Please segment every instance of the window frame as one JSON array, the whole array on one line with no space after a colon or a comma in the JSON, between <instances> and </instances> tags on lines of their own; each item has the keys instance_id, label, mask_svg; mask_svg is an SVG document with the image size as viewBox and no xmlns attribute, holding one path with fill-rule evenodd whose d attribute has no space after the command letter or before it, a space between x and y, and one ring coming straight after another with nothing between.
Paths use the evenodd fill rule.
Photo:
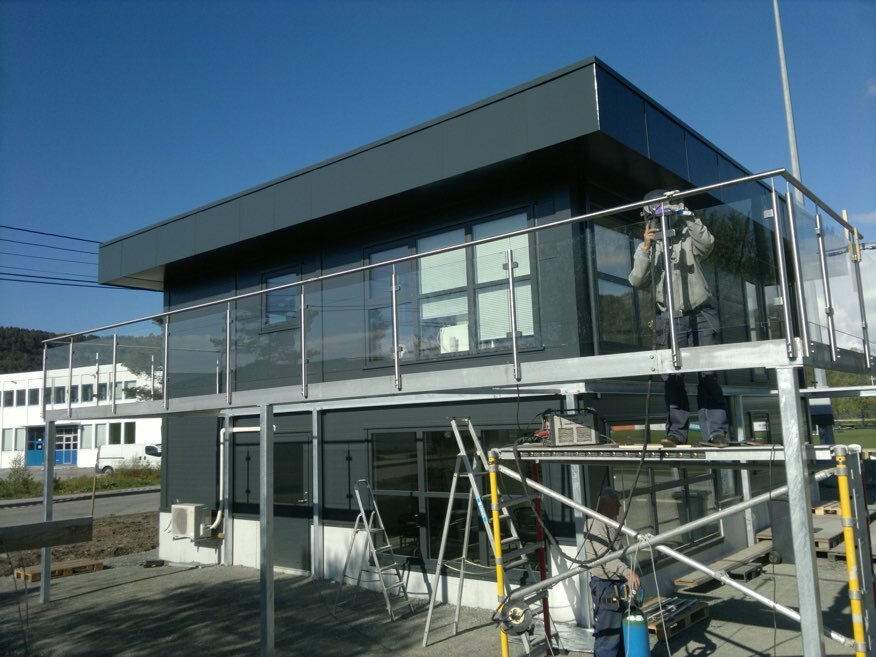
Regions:
<instances>
[{"instance_id":1,"label":"window frame","mask_svg":"<svg viewBox=\"0 0 876 657\"><path fill-rule=\"evenodd\" d=\"M260 296L260 311L259 324L261 333L268 333L278 331L299 329L301 325L300 308L300 301L303 286L299 285L276 292L270 292L264 291L276 286L301 281L302 277L302 269L300 263L290 266L262 273L260 282L263 292ZM294 296L294 306L291 319L287 311L285 320L270 321L268 316L270 312L270 302L272 297L280 296ZM283 278L293 276L295 280L279 282L272 279Z\"/></svg>"},{"instance_id":2,"label":"window frame","mask_svg":"<svg viewBox=\"0 0 876 657\"><path fill-rule=\"evenodd\" d=\"M399 330L400 357L406 361L421 362L511 352L511 337L493 340L493 345L481 344L479 318L482 291L500 287L507 300L507 286L505 277L484 281L476 280L475 261L477 246L469 246L477 227L523 215L523 229L535 225L531 206L518 206L505 211L478 216L425 233L413 235L406 240L375 245L364 252L364 263L373 264L405 256L388 254L396 250L413 256L421 252L421 242L462 230L460 249L464 249L465 285L422 291L422 257L405 262L411 263L402 276L411 278L399 281L397 296L400 323ZM455 296L464 298L467 331L453 331L458 345L463 339L467 340L467 349L443 349L438 333L428 347L425 343L428 333L424 328L426 321L423 317L424 304L445 297L449 299ZM375 326L372 319L377 312L388 311L387 323L391 321L392 296L389 284L385 290L374 289L375 282L388 280L386 276L373 276L370 269L365 282L366 366L385 366L393 362L391 349L379 348L374 338ZM529 285L532 333L521 335L518 320L518 341L523 340L519 348L537 348L541 332L537 275L537 243L532 234L527 234L527 240L529 271L523 275L515 275L515 292L519 294L520 285ZM403 310L408 305L412 317L409 336ZM460 322L443 327L464 326Z\"/></svg>"}]
</instances>

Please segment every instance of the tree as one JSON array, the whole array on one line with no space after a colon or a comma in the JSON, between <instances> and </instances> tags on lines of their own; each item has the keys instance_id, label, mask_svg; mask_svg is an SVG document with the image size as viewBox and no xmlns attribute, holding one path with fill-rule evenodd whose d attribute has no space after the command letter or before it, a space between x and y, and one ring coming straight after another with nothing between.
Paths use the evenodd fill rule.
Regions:
<instances>
[{"instance_id":1,"label":"tree","mask_svg":"<svg viewBox=\"0 0 876 657\"><path fill-rule=\"evenodd\" d=\"M39 330L14 327L0 327L0 374L42 370L43 364L43 340L55 337L60 334Z\"/></svg>"}]
</instances>

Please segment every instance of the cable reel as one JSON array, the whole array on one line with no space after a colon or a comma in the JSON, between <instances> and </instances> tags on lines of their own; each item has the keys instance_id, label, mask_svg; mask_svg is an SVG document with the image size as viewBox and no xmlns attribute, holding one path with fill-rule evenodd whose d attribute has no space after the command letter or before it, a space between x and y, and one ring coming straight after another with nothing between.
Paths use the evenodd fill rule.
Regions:
<instances>
[{"instance_id":1,"label":"cable reel","mask_svg":"<svg viewBox=\"0 0 876 657\"><path fill-rule=\"evenodd\" d=\"M501 609L500 624L504 632L516 635L520 635L531 631L534 626L533 612L529 606L517 605L507 605Z\"/></svg>"}]
</instances>

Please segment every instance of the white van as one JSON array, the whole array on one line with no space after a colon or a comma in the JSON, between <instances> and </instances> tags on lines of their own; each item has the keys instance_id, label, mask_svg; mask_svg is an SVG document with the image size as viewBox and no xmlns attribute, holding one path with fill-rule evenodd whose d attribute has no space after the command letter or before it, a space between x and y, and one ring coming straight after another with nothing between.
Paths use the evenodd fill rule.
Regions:
<instances>
[{"instance_id":1,"label":"white van","mask_svg":"<svg viewBox=\"0 0 876 657\"><path fill-rule=\"evenodd\" d=\"M161 458L161 445L151 444L105 444L98 448L95 470L99 473L110 474L117 468L124 466L160 468Z\"/></svg>"}]
</instances>

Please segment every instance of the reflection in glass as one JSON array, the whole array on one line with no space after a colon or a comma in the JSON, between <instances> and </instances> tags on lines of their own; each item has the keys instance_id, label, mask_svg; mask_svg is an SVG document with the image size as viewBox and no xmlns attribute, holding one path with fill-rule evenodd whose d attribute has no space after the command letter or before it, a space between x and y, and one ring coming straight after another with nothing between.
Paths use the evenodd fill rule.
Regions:
<instances>
[{"instance_id":1,"label":"reflection in glass","mask_svg":"<svg viewBox=\"0 0 876 657\"><path fill-rule=\"evenodd\" d=\"M604 335L604 339L627 344L637 344L639 340L638 332L635 325L634 300L634 291L630 286L604 280L598 280L598 287L599 301L598 306L601 326L608 335Z\"/></svg>"},{"instance_id":2,"label":"reflection in glass","mask_svg":"<svg viewBox=\"0 0 876 657\"><path fill-rule=\"evenodd\" d=\"M170 397L179 397L195 395L217 394L224 389L225 337L226 314L224 306L216 306L177 314L171 319L168 346L169 391Z\"/></svg>"},{"instance_id":3,"label":"reflection in glass","mask_svg":"<svg viewBox=\"0 0 876 657\"><path fill-rule=\"evenodd\" d=\"M418 487L416 438L416 432L383 432L372 434L374 473L374 488L378 489L416 491Z\"/></svg>"}]
</instances>

